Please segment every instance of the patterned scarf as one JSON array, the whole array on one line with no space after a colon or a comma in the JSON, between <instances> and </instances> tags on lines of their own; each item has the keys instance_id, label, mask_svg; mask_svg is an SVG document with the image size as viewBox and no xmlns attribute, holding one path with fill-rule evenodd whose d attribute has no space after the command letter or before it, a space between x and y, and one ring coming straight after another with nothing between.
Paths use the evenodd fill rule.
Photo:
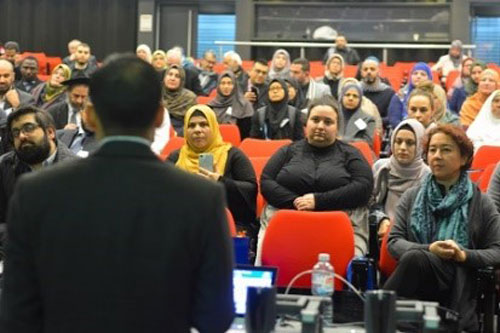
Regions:
<instances>
[{"instance_id":1,"label":"patterned scarf","mask_svg":"<svg viewBox=\"0 0 500 333\"><path fill-rule=\"evenodd\" d=\"M423 244L429 244L437 240L443 240L452 239L464 248L468 248L468 209L469 203L473 195L473 186L466 172L462 172L457 183L452 186L443 198L443 196L438 184L431 173L424 180L417 194L410 217L410 227L417 241Z\"/></svg>"}]
</instances>

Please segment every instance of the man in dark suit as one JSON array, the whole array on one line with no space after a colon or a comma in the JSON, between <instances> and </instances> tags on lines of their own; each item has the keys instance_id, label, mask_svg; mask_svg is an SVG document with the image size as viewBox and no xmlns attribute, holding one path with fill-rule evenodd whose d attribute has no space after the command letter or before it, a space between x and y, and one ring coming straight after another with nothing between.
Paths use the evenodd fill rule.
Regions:
<instances>
[{"instance_id":1,"label":"man in dark suit","mask_svg":"<svg viewBox=\"0 0 500 333\"><path fill-rule=\"evenodd\" d=\"M11 111L21 105L32 104L34 101L33 97L29 94L16 88L14 84L14 80L15 76L14 71L14 67L11 62L4 59L0 59L0 120L2 119L6 120L6 118Z\"/></svg>"},{"instance_id":2,"label":"man in dark suit","mask_svg":"<svg viewBox=\"0 0 500 333\"><path fill-rule=\"evenodd\" d=\"M28 56L21 61L20 67L21 79L16 81L15 82L15 87L20 90L29 93L37 86L43 82L38 77L39 67L38 60L32 56Z\"/></svg>"},{"instance_id":3,"label":"man in dark suit","mask_svg":"<svg viewBox=\"0 0 500 333\"><path fill-rule=\"evenodd\" d=\"M55 130L53 121L49 114L44 111L33 106L24 106L9 114L6 127L13 143L13 150L4 154L0 158L0 248L3 242L7 212L7 204L13 193L15 184L19 177L24 174L47 167L64 160L77 158L67 147L56 140Z\"/></svg>"},{"instance_id":4,"label":"man in dark suit","mask_svg":"<svg viewBox=\"0 0 500 333\"><path fill-rule=\"evenodd\" d=\"M89 114L94 111L90 109L93 108L92 102L88 101L83 109L80 113L81 117L81 125L77 128L70 128L57 130L56 134L58 139L63 143L75 154L84 158L94 151L98 148L98 142L95 136L95 130L89 122Z\"/></svg>"},{"instance_id":5,"label":"man in dark suit","mask_svg":"<svg viewBox=\"0 0 500 333\"><path fill-rule=\"evenodd\" d=\"M0 329L1 333L22 332L188 332L191 326L202 332L226 332L233 318L232 283L233 254L225 213L222 187L162 163L150 149L155 127L161 125L164 112L161 102L161 91L156 72L152 66L132 55L112 57L90 80L90 94L95 109L90 118L95 125L98 137L102 139L100 148L86 159L53 167L36 175L28 175L19 180L10 207L8 221L8 238L4 276L4 287L0 302Z\"/></svg>"},{"instance_id":6,"label":"man in dark suit","mask_svg":"<svg viewBox=\"0 0 500 333\"><path fill-rule=\"evenodd\" d=\"M78 129L81 124L81 116L80 112L84 109L85 104L88 100L89 88L89 78L85 76L80 76L62 82L62 84L68 87L66 92L67 96L67 99L48 108L47 111L54 119L57 130L62 129Z\"/></svg>"}]
</instances>

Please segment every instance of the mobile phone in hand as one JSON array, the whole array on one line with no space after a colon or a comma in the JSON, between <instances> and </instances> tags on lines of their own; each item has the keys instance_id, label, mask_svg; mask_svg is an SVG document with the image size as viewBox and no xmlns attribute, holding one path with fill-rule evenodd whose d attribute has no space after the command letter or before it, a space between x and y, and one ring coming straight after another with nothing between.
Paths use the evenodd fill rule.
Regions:
<instances>
[{"instance_id":1,"label":"mobile phone in hand","mask_svg":"<svg viewBox=\"0 0 500 333\"><path fill-rule=\"evenodd\" d=\"M211 172L213 172L213 154L209 153L203 153L199 155L199 167L203 168Z\"/></svg>"}]
</instances>

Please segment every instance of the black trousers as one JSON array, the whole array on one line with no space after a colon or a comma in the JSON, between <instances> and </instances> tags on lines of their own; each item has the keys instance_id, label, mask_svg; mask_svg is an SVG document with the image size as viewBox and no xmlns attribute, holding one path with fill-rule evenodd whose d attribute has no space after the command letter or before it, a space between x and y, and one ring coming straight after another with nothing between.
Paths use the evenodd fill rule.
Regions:
<instances>
[{"instance_id":1,"label":"black trousers","mask_svg":"<svg viewBox=\"0 0 500 333\"><path fill-rule=\"evenodd\" d=\"M456 271L455 262L442 259L428 251L424 250L410 250L401 257L395 270L386 282L383 289L395 291L399 297L410 298L429 301L436 301L445 306L449 305L451 290Z\"/></svg>"}]
</instances>

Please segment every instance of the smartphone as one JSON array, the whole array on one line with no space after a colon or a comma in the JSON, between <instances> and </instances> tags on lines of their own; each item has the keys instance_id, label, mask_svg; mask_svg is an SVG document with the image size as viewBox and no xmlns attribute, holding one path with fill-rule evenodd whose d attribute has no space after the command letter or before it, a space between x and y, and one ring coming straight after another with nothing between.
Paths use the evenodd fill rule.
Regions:
<instances>
[{"instance_id":1,"label":"smartphone","mask_svg":"<svg viewBox=\"0 0 500 333\"><path fill-rule=\"evenodd\" d=\"M251 89L251 93L252 92L255 94L256 98L257 99L258 99L258 95L259 91L258 88L252 86L250 89Z\"/></svg>"},{"instance_id":2,"label":"smartphone","mask_svg":"<svg viewBox=\"0 0 500 333\"><path fill-rule=\"evenodd\" d=\"M211 172L213 172L213 155L210 153L203 153L199 155L199 167L203 168Z\"/></svg>"}]
</instances>

